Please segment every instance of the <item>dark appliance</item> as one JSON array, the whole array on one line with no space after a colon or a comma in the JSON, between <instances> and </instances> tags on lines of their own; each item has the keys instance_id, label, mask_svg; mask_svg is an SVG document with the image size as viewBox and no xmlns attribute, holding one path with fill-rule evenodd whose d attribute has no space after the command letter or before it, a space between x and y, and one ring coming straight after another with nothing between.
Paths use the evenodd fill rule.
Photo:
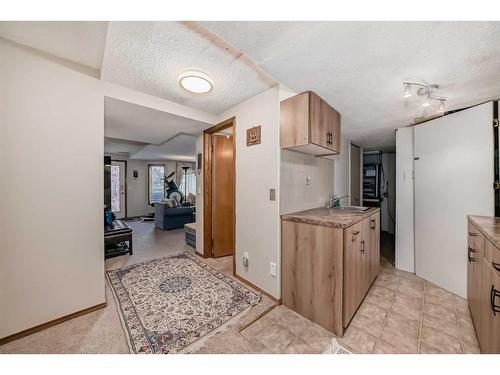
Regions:
<instances>
[{"instance_id":1,"label":"dark appliance","mask_svg":"<svg viewBox=\"0 0 500 375\"><path fill-rule=\"evenodd\" d=\"M104 209L108 209L111 210L111 157L109 156L104 156Z\"/></svg>"},{"instance_id":2,"label":"dark appliance","mask_svg":"<svg viewBox=\"0 0 500 375\"><path fill-rule=\"evenodd\" d=\"M379 180L379 173L380 173L378 164L366 164L363 168L363 202L371 202L375 203L380 201Z\"/></svg>"}]
</instances>

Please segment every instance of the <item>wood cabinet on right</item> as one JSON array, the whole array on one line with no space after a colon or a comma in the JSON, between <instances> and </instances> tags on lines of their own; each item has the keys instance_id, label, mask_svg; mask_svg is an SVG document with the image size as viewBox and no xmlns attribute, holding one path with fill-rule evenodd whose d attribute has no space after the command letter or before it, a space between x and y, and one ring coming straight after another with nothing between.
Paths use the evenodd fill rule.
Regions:
<instances>
[{"instance_id":1,"label":"wood cabinet on right","mask_svg":"<svg viewBox=\"0 0 500 375\"><path fill-rule=\"evenodd\" d=\"M285 148L318 156L334 155L339 153L341 145L340 140L341 116L337 111L312 91L308 91L282 101L280 107L280 140L281 148Z\"/></svg>"},{"instance_id":2,"label":"wood cabinet on right","mask_svg":"<svg viewBox=\"0 0 500 375\"><path fill-rule=\"evenodd\" d=\"M468 231L467 270L467 292L469 303L469 307L479 343L482 353L500 353L500 250L483 234L479 228L469 221Z\"/></svg>"}]
</instances>

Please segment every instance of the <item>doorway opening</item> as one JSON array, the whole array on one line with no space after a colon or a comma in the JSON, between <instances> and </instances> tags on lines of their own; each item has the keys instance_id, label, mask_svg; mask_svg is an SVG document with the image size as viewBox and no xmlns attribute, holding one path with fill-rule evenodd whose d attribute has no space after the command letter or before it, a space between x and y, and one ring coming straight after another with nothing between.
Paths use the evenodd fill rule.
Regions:
<instances>
[{"instance_id":1,"label":"doorway opening","mask_svg":"<svg viewBox=\"0 0 500 375\"><path fill-rule=\"evenodd\" d=\"M235 119L234 117L204 131L204 173L204 242L203 257L216 257L233 256L233 275L235 271L234 257L235 247L235 159L236 155L235 138Z\"/></svg>"},{"instance_id":2,"label":"doorway opening","mask_svg":"<svg viewBox=\"0 0 500 375\"><path fill-rule=\"evenodd\" d=\"M126 218L127 216L127 186L126 182L127 170L127 160L118 160L112 159L111 166L111 210L115 215L117 219Z\"/></svg>"}]
</instances>

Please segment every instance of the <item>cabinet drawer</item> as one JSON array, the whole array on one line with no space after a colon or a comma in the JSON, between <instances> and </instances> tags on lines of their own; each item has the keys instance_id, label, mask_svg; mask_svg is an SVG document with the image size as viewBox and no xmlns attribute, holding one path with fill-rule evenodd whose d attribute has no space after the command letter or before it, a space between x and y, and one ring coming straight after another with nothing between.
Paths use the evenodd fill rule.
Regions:
<instances>
[{"instance_id":1,"label":"cabinet drawer","mask_svg":"<svg viewBox=\"0 0 500 375\"><path fill-rule=\"evenodd\" d=\"M494 271L496 271L497 276L500 277L500 250L493 245L490 241L485 239L484 242L485 243L484 248L484 257L489 266L493 268Z\"/></svg>"},{"instance_id":2,"label":"cabinet drawer","mask_svg":"<svg viewBox=\"0 0 500 375\"><path fill-rule=\"evenodd\" d=\"M472 259L479 261L484 255L484 244L485 240L483 235L474 225L469 222L468 225L468 256Z\"/></svg>"}]
</instances>

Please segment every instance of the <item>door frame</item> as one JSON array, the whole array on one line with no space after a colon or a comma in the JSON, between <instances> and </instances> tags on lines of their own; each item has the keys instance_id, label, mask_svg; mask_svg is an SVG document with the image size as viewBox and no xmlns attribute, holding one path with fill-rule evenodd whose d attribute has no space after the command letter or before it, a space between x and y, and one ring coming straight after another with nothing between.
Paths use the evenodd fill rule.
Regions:
<instances>
[{"instance_id":1,"label":"door frame","mask_svg":"<svg viewBox=\"0 0 500 375\"><path fill-rule=\"evenodd\" d=\"M351 171L352 167L351 152L351 147L353 146L358 148L359 149L360 157L360 177L359 175L360 183L360 187L359 185L360 193L360 204L362 207L363 203L363 148L360 146L350 141L349 140L348 162L348 171L349 175L348 180L348 189L349 201L349 205L352 205L351 187L352 185L351 176L352 172Z\"/></svg>"},{"instance_id":2,"label":"door frame","mask_svg":"<svg viewBox=\"0 0 500 375\"><path fill-rule=\"evenodd\" d=\"M114 160L112 157L111 162L123 162L124 164L124 204L125 208L124 217L122 218L126 218L128 217L127 208L128 193L127 190L128 189L127 184L127 160L115 159Z\"/></svg>"},{"instance_id":3,"label":"door frame","mask_svg":"<svg viewBox=\"0 0 500 375\"><path fill-rule=\"evenodd\" d=\"M203 135L203 178L204 200L203 221L204 219L203 232L203 257L212 257L212 184L212 157L211 153L212 141L212 134L216 133L228 128L233 127L233 159L234 177L236 181L236 117L232 117L208 129L204 130ZM236 182L233 198L234 209L233 216L233 229L234 233L233 240L233 274L235 274L236 242Z\"/></svg>"}]
</instances>

